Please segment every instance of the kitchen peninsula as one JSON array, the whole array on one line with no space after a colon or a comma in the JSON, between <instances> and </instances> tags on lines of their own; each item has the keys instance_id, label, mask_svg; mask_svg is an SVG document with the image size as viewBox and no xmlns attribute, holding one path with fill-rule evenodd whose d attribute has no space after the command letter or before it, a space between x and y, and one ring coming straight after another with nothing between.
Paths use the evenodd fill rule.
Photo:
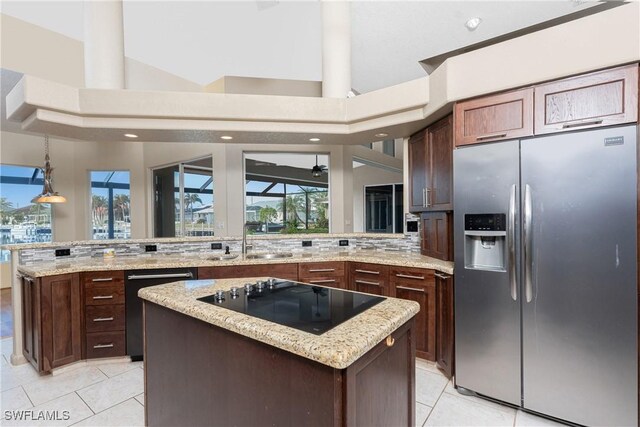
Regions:
<instances>
[{"instance_id":1,"label":"kitchen peninsula","mask_svg":"<svg viewBox=\"0 0 640 427\"><path fill-rule=\"evenodd\" d=\"M221 425L414 425L415 317L420 308L416 302L391 298L381 298L359 293L285 281L264 282L265 278L177 281L142 289L138 295L144 300L145 326L145 407L147 425L209 425L213 420ZM267 295L275 296L276 304L286 304L301 316L297 323L324 323L316 319L344 317L344 321L319 334L307 332L274 318L270 321L223 307L234 298L241 304L264 306ZM344 314L359 307L369 307L352 317ZM283 297L288 291L292 298L285 301ZM374 303L361 302L376 299Z\"/></svg>"}]
</instances>

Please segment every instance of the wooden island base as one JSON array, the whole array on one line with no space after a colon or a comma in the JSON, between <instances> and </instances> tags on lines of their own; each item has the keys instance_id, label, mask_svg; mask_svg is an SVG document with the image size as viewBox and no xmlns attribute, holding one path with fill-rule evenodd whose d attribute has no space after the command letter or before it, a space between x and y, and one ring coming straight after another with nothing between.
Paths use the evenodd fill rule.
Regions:
<instances>
[{"instance_id":1,"label":"wooden island base","mask_svg":"<svg viewBox=\"0 0 640 427\"><path fill-rule=\"evenodd\" d=\"M414 398L415 358L414 319L409 321L395 331L390 340L384 340L347 368L336 369L226 330L145 300L144 304L145 332L144 368L145 372L145 416L147 426L206 425L239 426L277 425L282 426L414 426Z\"/></svg>"}]
</instances>

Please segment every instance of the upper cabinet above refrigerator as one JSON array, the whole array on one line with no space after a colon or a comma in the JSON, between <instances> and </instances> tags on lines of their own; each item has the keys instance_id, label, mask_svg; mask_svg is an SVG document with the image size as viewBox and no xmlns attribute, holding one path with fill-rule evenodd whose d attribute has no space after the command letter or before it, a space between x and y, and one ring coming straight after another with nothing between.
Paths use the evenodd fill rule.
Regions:
<instances>
[{"instance_id":1,"label":"upper cabinet above refrigerator","mask_svg":"<svg viewBox=\"0 0 640 427\"><path fill-rule=\"evenodd\" d=\"M514 139L533 135L533 88L526 88L519 90L478 98L456 103L454 111L455 133L455 146L459 146L494 141Z\"/></svg>"},{"instance_id":2,"label":"upper cabinet above refrigerator","mask_svg":"<svg viewBox=\"0 0 640 427\"><path fill-rule=\"evenodd\" d=\"M541 85L535 87L535 134L545 134L594 127L636 122L638 117L638 65L633 65L612 69L566 79Z\"/></svg>"}]
</instances>

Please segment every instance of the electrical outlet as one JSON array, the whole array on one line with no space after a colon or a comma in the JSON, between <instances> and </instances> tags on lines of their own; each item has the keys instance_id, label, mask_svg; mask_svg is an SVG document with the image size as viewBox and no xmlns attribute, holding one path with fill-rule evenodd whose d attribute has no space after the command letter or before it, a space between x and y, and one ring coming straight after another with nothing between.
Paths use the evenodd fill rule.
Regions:
<instances>
[{"instance_id":1,"label":"electrical outlet","mask_svg":"<svg viewBox=\"0 0 640 427\"><path fill-rule=\"evenodd\" d=\"M157 245L145 245L145 252L157 252Z\"/></svg>"},{"instance_id":2,"label":"electrical outlet","mask_svg":"<svg viewBox=\"0 0 640 427\"><path fill-rule=\"evenodd\" d=\"M312 245L312 241L310 240L303 240L302 243L302 247L311 247Z\"/></svg>"},{"instance_id":3,"label":"electrical outlet","mask_svg":"<svg viewBox=\"0 0 640 427\"><path fill-rule=\"evenodd\" d=\"M65 256L70 256L71 253L69 248L65 249L56 249L55 251L55 255L56 257Z\"/></svg>"},{"instance_id":4,"label":"electrical outlet","mask_svg":"<svg viewBox=\"0 0 640 427\"><path fill-rule=\"evenodd\" d=\"M339 240L339 246L343 247L345 246L349 246L349 240Z\"/></svg>"},{"instance_id":5,"label":"electrical outlet","mask_svg":"<svg viewBox=\"0 0 640 427\"><path fill-rule=\"evenodd\" d=\"M211 249L214 250L221 250L222 248L222 243L211 243Z\"/></svg>"}]
</instances>

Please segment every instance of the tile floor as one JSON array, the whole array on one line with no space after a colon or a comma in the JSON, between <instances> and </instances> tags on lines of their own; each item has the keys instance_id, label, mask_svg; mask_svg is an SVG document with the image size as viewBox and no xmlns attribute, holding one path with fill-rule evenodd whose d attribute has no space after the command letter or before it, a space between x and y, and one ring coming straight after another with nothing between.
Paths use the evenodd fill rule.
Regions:
<instances>
[{"instance_id":1,"label":"tile floor","mask_svg":"<svg viewBox=\"0 0 640 427\"><path fill-rule=\"evenodd\" d=\"M0 343L1 391L0 403L3 426L32 426L36 425L57 426L144 426L144 395L142 362L108 361L83 363L58 371L53 375L39 376L30 365L11 366L8 362L12 349L12 339L2 339ZM458 394L451 382L442 375L432 363L418 359L416 366L416 426L559 426L559 424L504 406L477 398ZM32 410L34 415L46 410L58 415L59 420L19 421L6 417L14 411L23 409Z\"/></svg>"}]
</instances>

